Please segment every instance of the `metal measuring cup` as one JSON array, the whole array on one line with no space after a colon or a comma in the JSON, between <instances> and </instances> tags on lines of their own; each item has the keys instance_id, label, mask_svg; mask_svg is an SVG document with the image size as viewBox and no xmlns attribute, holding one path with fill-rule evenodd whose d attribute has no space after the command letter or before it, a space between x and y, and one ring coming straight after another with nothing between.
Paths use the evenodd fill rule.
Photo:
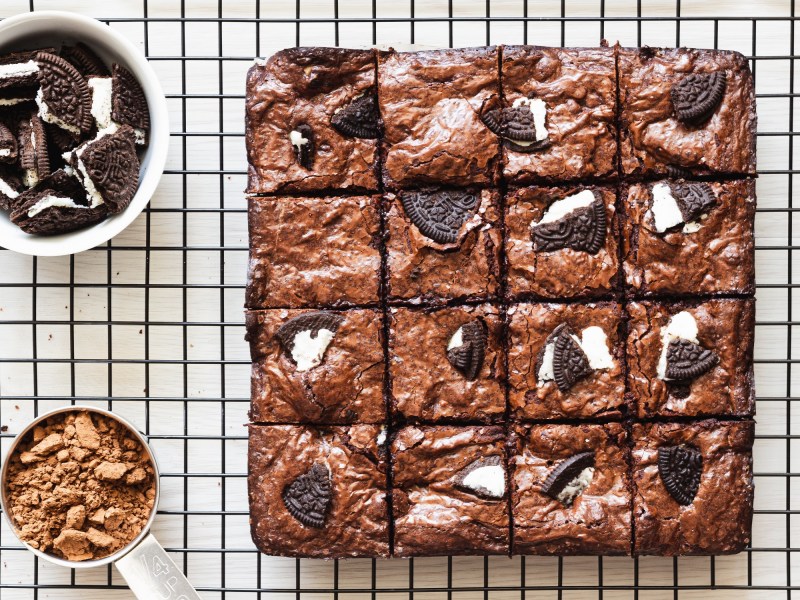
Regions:
<instances>
[{"instance_id":1,"label":"metal measuring cup","mask_svg":"<svg viewBox=\"0 0 800 600\"><path fill-rule=\"evenodd\" d=\"M154 455L145 438L131 423L108 411L90 406L70 405L44 414L33 420L17 435L6 454L0 473L0 505L13 533L17 535L17 528L10 515L6 485L11 459L25 435L48 418L63 413L87 411L113 419L120 423L139 441L154 468L155 496L152 510L144 527L137 537L115 553L101 559L82 561L70 561L45 553L26 544L26 548L41 558L55 564L74 569L83 569L103 566L113 563L122 575L137 598L144 600L159 598L166 600L200 600L200 597L177 566L149 530L156 516L160 493L159 469Z\"/></svg>"}]
</instances>

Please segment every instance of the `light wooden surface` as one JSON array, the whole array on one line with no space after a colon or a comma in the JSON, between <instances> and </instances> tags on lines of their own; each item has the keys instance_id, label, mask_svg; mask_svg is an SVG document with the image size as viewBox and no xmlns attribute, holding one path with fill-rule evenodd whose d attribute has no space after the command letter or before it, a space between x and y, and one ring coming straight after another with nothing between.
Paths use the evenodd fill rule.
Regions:
<instances>
[{"instance_id":1,"label":"light wooden surface","mask_svg":"<svg viewBox=\"0 0 800 600\"><path fill-rule=\"evenodd\" d=\"M151 23L117 21L112 24L149 51L170 100L173 137L168 169L150 210L112 243L112 251L102 247L71 258L37 260L0 250L0 352L0 374L0 422L12 433L34 414L34 393L39 411L61 405L73 395L103 407L109 405L150 434L164 474L161 511L153 530L166 547L191 551L174 555L196 586L210 589L202 597L225 598L257 598L254 587L295 590L296 561L257 557L248 534L245 491L248 352L243 340L242 309L247 239L244 206L243 82L251 57L295 45L298 29L293 22L261 23L258 49L255 22L217 22L219 3L209 0L186 2L187 24L159 20L182 16L179 1L36 0L36 9L70 9L100 18L141 19L145 3ZM757 483L753 553L715 560L716 584L745 585L750 562L753 583L773 590L709 590L711 568L709 558L638 560L639 583L644 586L688 586L679 592L617 590L633 585L634 561L626 558L565 558L562 585L596 587L602 574L603 598L786 598L785 586L800 583L800 404L786 396L799 394L800 295L785 288L761 287L758 293L757 360L758 420L755 456ZM760 212L757 219L759 285L799 283L800 269L800 220L795 211ZM19 550L4 521L0 533L0 583L6 585L38 583L61 586L39 590L38 598L94 600L131 597L127 590L69 589L72 573L40 561L36 572L32 554ZM791 55L789 21L720 21L718 45L752 55L765 56ZM767 96L789 92L792 61L778 58L757 61L760 132L790 131L789 99ZM341 562L338 571L339 598L371 597L357 589L405 590L411 581L408 561L378 561L374 584L371 561ZM681 16L787 17L791 2L691 1L682 2ZM390 22L373 26L368 23L342 23L339 28L340 45L410 43L410 24ZM455 598L484 598L484 559L455 558L451 565ZM789 170L789 135L759 137L759 168L765 171ZM764 174L758 181L759 207L775 210L788 207L788 173ZM417 589L447 587L447 559L414 560L413 584ZM491 558L486 576L491 587L512 587L520 583L521 559ZM334 564L303 560L299 576L301 588L334 588ZM527 585L558 586L558 559L526 559ZM712 20L681 22L680 44L705 48L714 45ZM677 43L675 21L647 21L641 24L641 43L672 46ZM563 42L567 45L596 45L601 37L598 21L568 22ZM416 44L448 46L450 27L443 21L416 23L413 33ZM527 42L560 46L562 29L558 21L529 22ZM487 24L477 21L452 25L453 45L486 44ZM299 27L299 41L310 46L336 43L333 23L311 23ZM491 24L490 43L523 43L525 28L520 21ZM606 22L605 38L636 46L638 24L623 20ZM295 1L263 1L260 8L261 19L294 19ZM254 19L255 1L220 1L224 18ZM301 17L332 18L334 1L302 2ZM454 16L486 16L484 0L453 0ZM600 1L565 1L567 16L597 17ZM415 17L446 17L448 2L417 0ZM371 1L339 1L341 18L371 16ZM408 17L410 2L378 1L380 17ZM636 1L605 1L606 16L635 17ZM528 2L529 16L560 16L561 2ZM643 16L675 16L675 2L643 2ZM78 585L106 585L110 573L103 569L74 574ZM522 16L522 1L491 2L492 16ZM3 0L0 17L27 10L28 1ZM2 589L2 600L35 598L31 589ZM599 592L567 588L562 598L595 598ZM520 598L519 591L491 590L490 598ZM529 591L525 598L557 598L557 591ZM417 600L448 598L446 593L415 592ZM290 600L293 592L262 593L261 597ZM303 599L332 598L332 593L302 593ZM796 247L790 274L787 245ZM186 55L184 85L181 61L167 58ZM384 593L380 597L408 597L408 593ZM795 221L791 240L788 221Z\"/></svg>"}]
</instances>

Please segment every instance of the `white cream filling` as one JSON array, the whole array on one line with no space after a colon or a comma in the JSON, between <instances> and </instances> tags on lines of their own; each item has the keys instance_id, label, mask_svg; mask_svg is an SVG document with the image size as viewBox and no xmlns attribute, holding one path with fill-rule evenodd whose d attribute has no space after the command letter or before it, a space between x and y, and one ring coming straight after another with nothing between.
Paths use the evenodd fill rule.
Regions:
<instances>
[{"instance_id":1,"label":"white cream filling","mask_svg":"<svg viewBox=\"0 0 800 600\"><path fill-rule=\"evenodd\" d=\"M670 186L664 183L660 183L653 186L652 191L653 200L652 201L651 211L656 231L662 233L671 228L684 222L680 209L672 194ZM693 233L701 229L702 225L699 221L686 222L683 228L683 233ZM702 220L708 216L704 214L699 218Z\"/></svg>"},{"instance_id":2,"label":"white cream filling","mask_svg":"<svg viewBox=\"0 0 800 600\"><path fill-rule=\"evenodd\" d=\"M557 498L563 505L571 505L576 497L582 493L591 483L595 471L594 467L587 467L580 472L575 478L571 480L557 496Z\"/></svg>"},{"instance_id":3,"label":"white cream filling","mask_svg":"<svg viewBox=\"0 0 800 600\"><path fill-rule=\"evenodd\" d=\"M533 115L535 130L535 141L525 141L513 140L516 145L523 146L528 146L548 138L548 133L546 127L546 103L540 99L531 99L523 97L517 99L512 103L512 107L516 108L522 105L527 105L531 111Z\"/></svg>"},{"instance_id":4,"label":"white cream filling","mask_svg":"<svg viewBox=\"0 0 800 600\"><path fill-rule=\"evenodd\" d=\"M576 194L558 200L549 206L539 223L533 221L532 226L555 222L567 216L578 209L590 206L594 203L596 199L594 193L590 190L584 190Z\"/></svg>"},{"instance_id":5,"label":"white cream filling","mask_svg":"<svg viewBox=\"0 0 800 600\"><path fill-rule=\"evenodd\" d=\"M599 326L591 326L581 331L581 339L574 335L572 337L586 355L590 366L594 370L612 369L614 365L614 360L608 348L607 336ZM554 348L556 344L552 341L546 344L541 363L537 376L539 383L555 379L554 370Z\"/></svg>"},{"instance_id":6,"label":"white cream filling","mask_svg":"<svg viewBox=\"0 0 800 600\"><path fill-rule=\"evenodd\" d=\"M0 149L0 157L5 157L10 156L11 152L11 149L9 148L4 148Z\"/></svg>"},{"instance_id":7,"label":"white cream filling","mask_svg":"<svg viewBox=\"0 0 800 600\"><path fill-rule=\"evenodd\" d=\"M36 102L39 108L38 115L46 122L55 125L76 135L80 135L80 129L72 124L67 123L50 111L49 107L43 97L43 92L41 88L38 89L36 97Z\"/></svg>"},{"instance_id":8,"label":"white cream filling","mask_svg":"<svg viewBox=\"0 0 800 600\"><path fill-rule=\"evenodd\" d=\"M381 446L385 444L387 437L387 431L385 427L381 427L381 429L376 439L376 441L377 445Z\"/></svg>"},{"instance_id":9,"label":"white cream filling","mask_svg":"<svg viewBox=\"0 0 800 600\"><path fill-rule=\"evenodd\" d=\"M29 98L0 98L0 106L10 106L20 104L29 100Z\"/></svg>"},{"instance_id":10,"label":"white cream filling","mask_svg":"<svg viewBox=\"0 0 800 600\"><path fill-rule=\"evenodd\" d=\"M97 125L98 130L105 129L111 125L112 119L112 79L108 77L92 77L87 82L92 92L91 113Z\"/></svg>"},{"instance_id":11,"label":"white cream filling","mask_svg":"<svg viewBox=\"0 0 800 600\"><path fill-rule=\"evenodd\" d=\"M309 143L310 140L302 135L302 133L296 130L292 130L289 135L290 140L291 144L299 150L305 145Z\"/></svg>"},{"instance_id":12,"label":"white cream filling","mask_svg":"<svg viewBox=\"0 0 800 600\"><path fill-rule=\"evenodd\" d=\"M296 334L294 338L294 343L292 351L292 356L297 366L297 371L306 371L319 365L327 348L336 333L324 328L319 330L316 337L311 337L311 330L302 331Z\"/></svg>"},{"instance_id":13,"label":"white cream filling","mask_svg":"<svg viewBox=\"0 0 800 600\"><path fill-rule=\"evenodd\" d=\"M28 188L34 187L39 181L39 177L37 171L34 169L26 169L23 174L22 178L24 186Z\"/></svg>"},{"instance_id":14,"label":"white cream filling","mask_svg":"<svg viewBox=\"0 0 800 600\"><path fill-rule=\"evenodd\" d=\"M490 497L500 499L505 495L506 483L505 471L501 465L485 465L474 469L465 476L462 481L463 486L475 492L479 492L487 493Z\"/></svg>"},{"instance_id":15,"label":"white cream filling","mask_svg":"<svg viewBox=\"0 0 800 600\"><path fill-rule=\"evenodd\" d=\"M0 65L0 78L11 78L35 74L39 71L39 67L35 61L31 60L23 63L15 63Z\"/></svg>"},{"instance_id":16,"label":"white cream filling","mask_svg":"<svg viewBox=\"0 0 800 600\"><path fill-rule=\"evenodd\" d=\"M455 348L457 348L463 345L463 327L459 327L453 335L450 340L448 344L447 349L449 351Z\"/></svg>"},{"instance_id":17,"label":"white cream filling","mask_svg":"<svg viewBox=\"0 0 800 600\"><path fill-rule=\"evenodd\" d=\"M667 360L667 351L670 342L675 339L685 339L697 344L698 327L695 319L688 311L683 311L674 315L670 320L666 327L661 329L662 349L657 368L657 376L663 380L669 380L666 376Z\"/></svg>"},{"instance_id":18,"label":"white cream filling","mask_svg":"<svg viewBox=\"0 0 800 600\"><path fill-rule=\"evenodd\" d=\"M85 209L88 207L77 204L70 198L62 197L51 195L47 195L38 200L34 205L29 208L27 213L28 217L34 217L46 209L53 207L59 207Z\"/></svg>"},{"instance_id":19,"label":"white cream filling","mask_svg":"<svg viewBox=\"0 0 800 600\"><path fill-rule=\"evenodd\" d=\"M15 199L19 196L19 192L14 189L4 180L0 177L0 193L11 199Z\"/></svg>"}]
</instances>

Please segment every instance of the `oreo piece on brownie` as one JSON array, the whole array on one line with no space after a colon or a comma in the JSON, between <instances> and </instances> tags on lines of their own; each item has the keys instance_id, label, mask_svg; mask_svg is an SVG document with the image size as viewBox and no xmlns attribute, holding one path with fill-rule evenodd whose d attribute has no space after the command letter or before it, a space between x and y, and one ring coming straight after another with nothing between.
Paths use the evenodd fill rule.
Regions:
<instances>
[{"instance_id":1,"label":"oreo piece on brownie","mask_svg":"<svg viewBox=\"0 0 800 600\"><path fill-rule=\"evenodd\" d=\"M70 165L85 188L92 208L107 203L109 212L113 214L121 212L129 205L137 190L140 167L135 145L135 134L133 128L124 125L116 131L102 134L95 139L83 145L71 154Z\"/></svg>"},{"instance_id":2,"label":"oreo piece on brownie","mask_svg":"<svg viewBox=\"0 0 800 600\"><path fill-rule=\"evenodd\" d=\"M58 126L67 131L77 138L88 134L93 124L91 112L91 93L84 77L66 60L54 54L39 51L35 57L39 68L38 75L39 89L36 96L36 101L39 108L39 115L44 121Z\"/></svg>"},{"instance_id":3,"label":"oreo piece on brownie","mask_svg":"<svg viewBox=\"0 0 800 600\"><path fill-rule=\"evenodd\" d=\"M27 191L19 196L11 213L11 221L28 234L49 235L69 232L103 220L107 214L106 206L92 208L87 205L85 191L77 180L63 170L59 170L39 182L35 188Z\"/></svg>"},{"instance_id":4,"label":"oreo piece on brownie","mask_svg":"<svg viewBox=\"0 0 800 600\"><path fill-rule=\"evenodd\" d=\"M81 75L86 78L95 77L106 77L110 76L110 71L101 58L85 44L80 42L72 46L63 46L60 52L60 56L72 64Z\"/></svg>"}]
</instances>

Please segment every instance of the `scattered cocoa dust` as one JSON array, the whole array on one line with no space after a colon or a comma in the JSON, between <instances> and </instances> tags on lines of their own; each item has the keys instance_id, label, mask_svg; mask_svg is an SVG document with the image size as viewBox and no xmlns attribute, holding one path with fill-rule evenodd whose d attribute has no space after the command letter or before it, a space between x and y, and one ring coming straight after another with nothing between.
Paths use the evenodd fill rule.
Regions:
<instances>
[{"instance_id":1,"label":"scattered cocoa dust","mask_svg":"<svg viewBox=\"0 0 800 600\"><path fill-rule=\"evenodd\" d=\"M27 434L10 459L7 484L7 496L10 512L20 538L32 547L70 561L97 559L113 554L135 538L144 527L153 508L155 496L155 474L153 466L139 441L118 421L96 413L74 411L55 415Z\"/></svg>"}]
</instances>

